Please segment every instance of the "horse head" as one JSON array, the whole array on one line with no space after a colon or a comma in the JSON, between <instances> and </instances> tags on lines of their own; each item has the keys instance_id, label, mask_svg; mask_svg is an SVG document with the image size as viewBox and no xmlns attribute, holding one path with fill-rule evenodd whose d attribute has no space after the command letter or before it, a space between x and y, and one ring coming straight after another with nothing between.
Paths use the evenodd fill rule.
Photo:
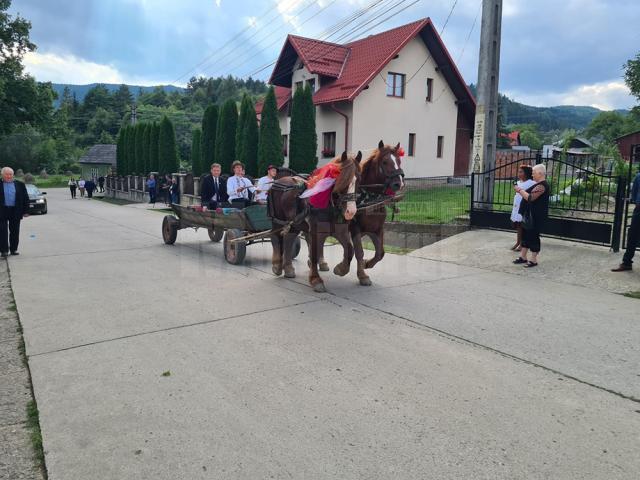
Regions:
<instances>
[{"instance_id":1,"label":"horse head","mask_svg":"<svg viewBox=\"0 0 640 480\"><path fill-rule=\"evenodd\" d=\"M333 160L340 168L340 173L335 183L332 194L334 198L334 204L339 205L342 211L344 217L348 222L354 217L357 211L356 202L356 197L357 185L360 180L361 169L360 164L362 158L362 154L359 150L356 156L349 156L345 150L342 156Z\"/></svg>"},{"instance_id":2,"label":"horse head","mask_svg":"<svg viewBox=\"0 0 640 480\"><path fill-rule=\"evenodd\" d=\"M384 193L393 194L404 187L404 173L401 167L401 157L403 153L399 143L395 146L385 145L381 139L378 147L364 163L362 169L363 186L369 185L373 185L372 191L381 189Z\"/></svg>"}]
</instances>

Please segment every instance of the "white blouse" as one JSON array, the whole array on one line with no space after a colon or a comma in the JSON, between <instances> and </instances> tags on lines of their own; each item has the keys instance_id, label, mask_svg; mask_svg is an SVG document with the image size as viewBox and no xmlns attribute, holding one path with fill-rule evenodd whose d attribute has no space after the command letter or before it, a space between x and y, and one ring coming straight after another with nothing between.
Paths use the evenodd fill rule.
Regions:
<instances>
[{"instance_id":1,"label":"white blouse","mask_svg":"<svg viewBox=\"0 0 640 480\"><path fill-rule=\"evenodd\" d=\"M519 213L520 206L522 199L521 195L519 193L515 193L514 197L513 204L512 212L510 217L512 222L522 222L522 217ZM517 180L517 185L521 187L522 189L526 190L532 186L536 183L534 180L530 179L523 182L524 181Z\"/></svg>"}]
</instances>

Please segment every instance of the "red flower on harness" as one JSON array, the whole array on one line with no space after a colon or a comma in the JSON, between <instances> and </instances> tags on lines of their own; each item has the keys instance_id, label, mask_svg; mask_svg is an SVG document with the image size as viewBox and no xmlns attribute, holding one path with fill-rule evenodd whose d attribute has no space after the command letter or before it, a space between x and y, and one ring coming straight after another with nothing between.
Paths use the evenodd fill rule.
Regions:
<instances>
[{"instance_id":1,"label":"red flower on harness","mask_svg":"<svg viewBox=\"0 0 640 480\"><path fill-rule=\"evenodd\" d=\"M399 147L397 151L398 158L399 157L403 157L405 156L405 152L403 148L401 147Z\"/></svg>"}]
</instances>

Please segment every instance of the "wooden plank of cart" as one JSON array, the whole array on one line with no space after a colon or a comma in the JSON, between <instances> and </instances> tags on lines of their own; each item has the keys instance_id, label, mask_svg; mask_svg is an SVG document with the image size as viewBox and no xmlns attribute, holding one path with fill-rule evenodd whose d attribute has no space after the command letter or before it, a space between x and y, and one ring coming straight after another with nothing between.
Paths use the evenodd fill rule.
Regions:
<instances>
[{"instance_id":1,"label":"wooden plank of cart","mask_svg":"<svg viewBox=\"0 0 640 480\"><path fill-rule=\"evenodd\" d=\"M272 223L267 214L267 205L253 205L243 209L227 208L219 208L215 210L208 210L198 206L183 206L172 203L171 208L175 214L165 216L162 225L162 233L164 242L169 245L175 244L179 230L187 228L197 229L202 228L207 229L211 241L219 242L224 238L223 246L225 259L230 263L235 265L242 264L246 255L246 247L252 244L270 241L271 234L277 232L272 229ZM300 238L296 238L294 257L298 255L300 248Z\"/></svg>"}]
</instances>

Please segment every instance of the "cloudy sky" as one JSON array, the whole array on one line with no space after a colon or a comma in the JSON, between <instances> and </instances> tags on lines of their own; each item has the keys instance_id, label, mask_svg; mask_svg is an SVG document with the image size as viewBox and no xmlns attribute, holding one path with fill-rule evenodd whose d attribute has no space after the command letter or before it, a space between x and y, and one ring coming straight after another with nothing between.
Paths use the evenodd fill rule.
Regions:
<instances>
[{"instance_id":1,"label":"cloudy sky","mask_svg":"<svg viewBox=\"0 0 640 480\"><path fill-rule=\"evenodd\" d=\"M150 85L159 84L184 84L192 74L216 76L229 74L267 79L271 68L260 69L276 59L287 32L316 38L357 10L372 4L372 0L14 0L11 12L20 14L32 22L32 37L39 49L25 59L28 71L41 81L82 84L97 82ZM504 0L500 90L518 101L539 106L563 104L590 105L605 109L630 107L635 103L622 81L622 65L640 50L640 31L632 26L640 21L640 0ZM441 30L455 2L455 7L442 36L468 83L476 81L480 23L480 0L379 0L377 7L366 16L333 34L328 40L364 36L429 16ZM351 32L359 23L394 6L398 6L381 17ZM379 21L405 7L404 11L379 25Z\"/></svg>"}]
</instances>

